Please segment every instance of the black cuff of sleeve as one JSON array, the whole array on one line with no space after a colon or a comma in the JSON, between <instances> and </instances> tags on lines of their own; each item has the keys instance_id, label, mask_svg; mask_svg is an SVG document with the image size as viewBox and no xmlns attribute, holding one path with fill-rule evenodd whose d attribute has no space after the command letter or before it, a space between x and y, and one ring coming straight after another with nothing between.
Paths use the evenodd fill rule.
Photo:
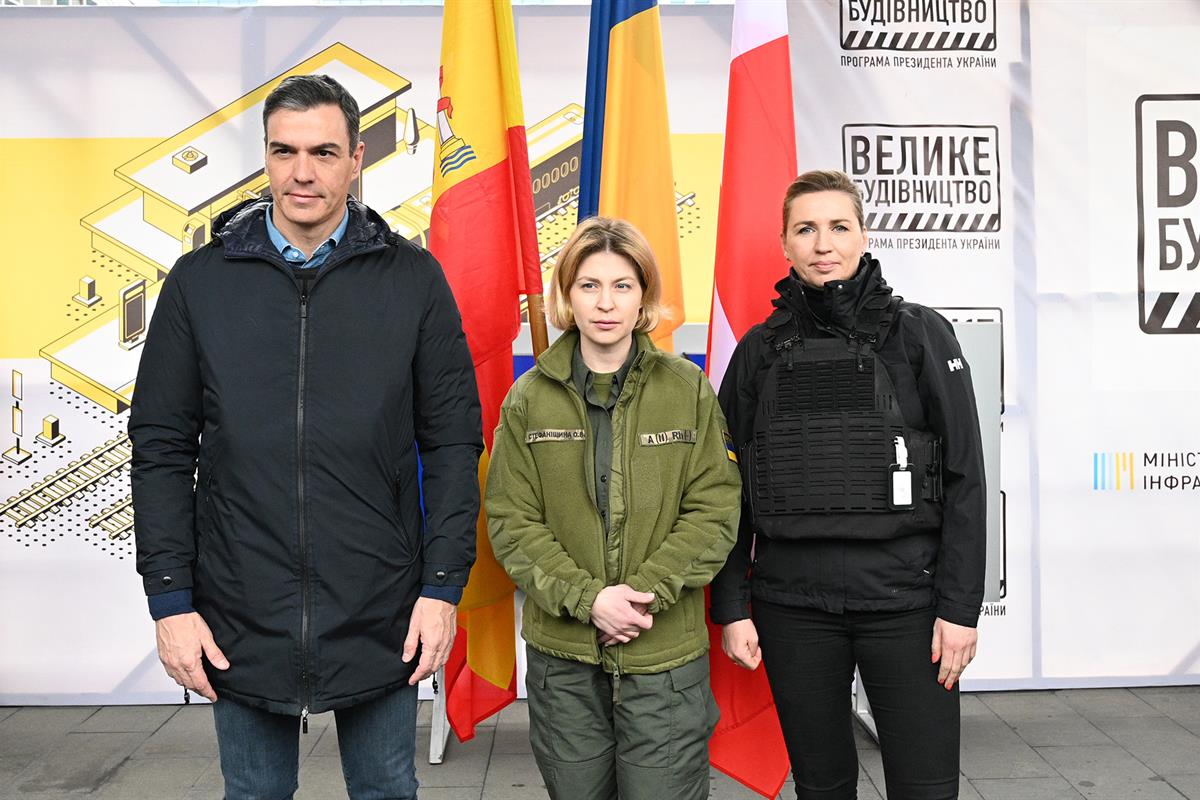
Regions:
<instances>
[{"instance_id":1,"label":"black cuff of sleeve","mask_svg":"<svg viewBox=\"0 0 1200 800\"><path fill-rule=\"evenodd\" d=\"M191 589L183 589L158 594L147 597L150 615L155 621L171 616L194 612Z\"/></svg>"},{"instance_id":2,"label":"black cuff of sleeve","mask_svg":"<svg viewBox=\"0 0 1200 800\"><path fill-rule=\"evenodd\" d=\"M461 600L464 591L463 587L451 586L439 586L423 585L420 596L437 600L457 605Z\"/></svg>"},{"instance_id":3,"label":"black cuff of sleeve","mask_svg":"<svg viewBox=\"0 0 1200 800\"><path fill-rule=\"evenodd\" d=\"M156 571L143 575L143 582L145 594L151 596L184 589L191 589L193 585L193 577L190 567L180 566L174 568Z\"/></svg>"},{"instance_id":4,"label":"black cuff of sleeve","mask_svg":"<svg viewBox=\"0 0 1200 800\"><path fill-rule=\"evenodd\" d=\"M469 566L439 564L433 563L425 563L422 574L422 583L424 587L465 587L469 573Z\"/></svg>"},{"instance_id":5,"label":"black cuff of sleeve","mask_svg":"<svg viewBox=\"0 0 1200 800\"><path fill-rule=\"evenodd\" d=\"M977 626L981 608L977 606L967 606L940 598L936 604L935 612L937 617L953 624L974 628Z\"/></svg>"},{"instance_id":6,"label":"black cuff of sleeve","mask_svg":"<svg viewBox=\"0 0 1200 800\"><path fill-rule=\"evenodd\" d=\"M749 604L741 600L730 602L710 605L709 616L714 625L722 625L750 618Z\"/></svg>"}]
</instances>

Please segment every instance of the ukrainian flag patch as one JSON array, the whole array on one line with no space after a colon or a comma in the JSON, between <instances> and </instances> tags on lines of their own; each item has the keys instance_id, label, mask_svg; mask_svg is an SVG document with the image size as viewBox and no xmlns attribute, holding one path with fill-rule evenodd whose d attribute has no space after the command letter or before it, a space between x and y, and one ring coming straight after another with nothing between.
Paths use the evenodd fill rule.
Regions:
<instances>
[{"instance_id":1,"label":"ukrainian flag patch","mask_svg":"<svg viewBox=\"0 0 1200 800\"><path fill-rule=\"evenodd\" d=\"M735 464L738 464L738 458L735 446L728 431L723 431L723 436L725 444L727 458Z\"/></svg>"}]
</instances>

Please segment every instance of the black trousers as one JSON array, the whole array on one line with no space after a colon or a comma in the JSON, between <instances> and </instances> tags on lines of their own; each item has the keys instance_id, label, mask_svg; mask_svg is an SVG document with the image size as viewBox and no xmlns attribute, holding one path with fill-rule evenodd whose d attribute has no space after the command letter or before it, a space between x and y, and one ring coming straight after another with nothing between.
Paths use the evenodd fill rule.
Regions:
<instances>
[{"instance_id":1,"label":"black trousers","mask_svg":"<svg viewBox=\"0 0 1200 800\"><path fill-rule=\"evenodd\" d=\"M931 663L931 643L934 618L933 608L901 612L851 612L836 614L755 600L752 608L765 666L786 741L799 800L855 800L857 793L858 760L853 732L850 692L854 668L857 663L877 727L889 800L953 800L958 797L960 724L958 685L949 692L937 683L938 665Z\"/></svg>"}]
</instances>

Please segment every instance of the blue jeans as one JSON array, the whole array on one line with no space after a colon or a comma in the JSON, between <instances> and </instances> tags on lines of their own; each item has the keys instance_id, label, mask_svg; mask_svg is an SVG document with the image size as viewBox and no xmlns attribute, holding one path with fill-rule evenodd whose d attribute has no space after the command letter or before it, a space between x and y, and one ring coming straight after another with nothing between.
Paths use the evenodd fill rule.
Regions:
<instances>
[{"instance_id":1,"label":"blue jeans","mask_svg":"<svg viewBox=\"0 0 1200 800\"><path fill-rule=\"evenodd\" d=\"M347 792L351 800L408 800L418 795L414 764L417 687L407 686L395 692L365 703L335 711L339 748ZM223 699L214 704L213 711L227 800L290 800L298 787L299 718L270 713Z\"/></svg>"}]
</instances>

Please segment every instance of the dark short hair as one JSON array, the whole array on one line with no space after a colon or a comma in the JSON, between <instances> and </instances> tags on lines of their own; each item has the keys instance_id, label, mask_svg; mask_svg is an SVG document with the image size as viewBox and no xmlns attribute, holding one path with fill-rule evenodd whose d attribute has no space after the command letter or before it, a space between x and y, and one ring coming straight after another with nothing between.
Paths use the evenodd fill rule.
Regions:
<instances>
[{"instance_id":1,"label":"dark short hair","mask_svg":"<svg viewBox=\"0 0 1200 800\"><path fill-rule=\"evenodd\" d=\"M351 150L356 149L359 139L360 112L357 102L341 84L327 75L294 75L284 79L267 95L263 111L263 125L265 138L268 118L277 110L305 111L323 105L335 105L341 109L346 122Z\"/></svg>"},{"instance_id":2,"label":"dark short hair","mask_svg":"<svg viewBox=\"0 0 1200 800\"><path fill-rule=\"evenodd\" d=\"M812 170L800 175L788 186L782 208L783 225L782 232L786 236L791 204L797 197L807 194L829 191L838 191L847 194L852 202L860 228L865 229L865 220L861 193L857 186L846 173L834 170Z\"/></svg>"}]
</instances>

